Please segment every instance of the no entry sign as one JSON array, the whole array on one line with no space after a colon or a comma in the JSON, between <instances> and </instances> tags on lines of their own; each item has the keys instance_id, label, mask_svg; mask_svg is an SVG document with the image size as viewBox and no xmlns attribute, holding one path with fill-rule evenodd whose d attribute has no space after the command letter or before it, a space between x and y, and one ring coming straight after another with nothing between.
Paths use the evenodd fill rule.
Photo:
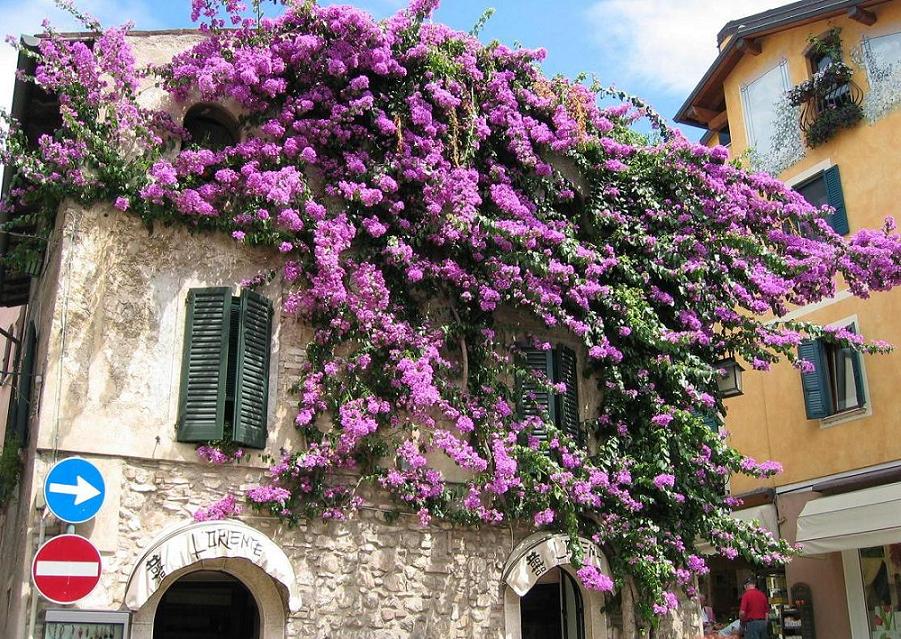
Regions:
<instances>
[{"instance_id":1,"label":"no entry sign","mask_svg":"<svg viewBox=\"0 0 901 639\"><path fill-rule=\"evenodd\" d=\"M33 581L40 594L54 603L63 604L73 603L87 596L99 582L101 571L101 558L99 552L91 542L80 535L64 534L51 539L41 546L35 556L32 567Z\"/></svg>"}]
</instances>

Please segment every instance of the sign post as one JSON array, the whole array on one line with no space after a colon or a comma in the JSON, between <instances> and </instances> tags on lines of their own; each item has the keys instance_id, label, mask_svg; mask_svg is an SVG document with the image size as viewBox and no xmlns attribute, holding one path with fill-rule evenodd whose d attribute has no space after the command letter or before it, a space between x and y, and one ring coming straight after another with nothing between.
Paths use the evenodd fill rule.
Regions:
<instances>
[{"instance_id":1,"label":"sign post","mask_svg":"<svg viewBox=\"0 0 901 639\"><path fill-rule=\"evenodd\" d=\"M35 556L32 567L32 576L35 586L42 596L56 604L71 604L87 596L96 586L99 581L101 572L101 559L99 551L89 540L74 534L64 534L51 539L41 546Z\"/></svg>"},{"instance_id":2,"label":"sign post","mask_svg":"<svg viewBox=\"0 0 901 639\"><path fill-rule=\"evenodd\" d=\"M63 521L74 524L86 522L95 516L105 500L105 483L99 470L90 462L78 456L58 461L50 470L44 483L44 495L47 506L56 517Z\"/></svg>"}]
</instances>

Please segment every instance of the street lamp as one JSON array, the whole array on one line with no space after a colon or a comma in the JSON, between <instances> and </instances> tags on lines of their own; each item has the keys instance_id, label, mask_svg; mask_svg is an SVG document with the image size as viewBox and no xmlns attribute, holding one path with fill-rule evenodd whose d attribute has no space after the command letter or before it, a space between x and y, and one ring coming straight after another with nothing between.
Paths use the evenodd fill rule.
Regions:
<instances>
[{"instance_id":1,"label":"street lamp","mask_svg":"<svg viewBox=\"0 0 901 639\"><path fill-rule=\"evenodd\" d=\"M717 385L721 397L724 398L739 396L743 394L742 387L742 374L743 368L734 358L730 357L726 359L718 361L714 366L717 371Z\"/></svg>"}]
</instances>

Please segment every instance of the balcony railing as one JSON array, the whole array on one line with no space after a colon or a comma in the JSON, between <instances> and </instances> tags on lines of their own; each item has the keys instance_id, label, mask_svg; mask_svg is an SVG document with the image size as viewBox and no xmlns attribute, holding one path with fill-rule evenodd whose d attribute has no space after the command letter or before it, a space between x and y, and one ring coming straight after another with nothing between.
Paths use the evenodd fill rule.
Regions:
<instances>
[{"instance_id":1,"label":"balcony railing","mask_svg":"<svg viewBox=\"0 0 901 639\"><path fill-rule=\"evenodd\" d=\"M849 66L841 62L835 62L788 92L789 103L801 107L800 124L809 147L815 147L825 142L841 129L851 127L863 118L863 112L861 106L864 94L851 78L853 71Z\"/></svg>"}]
</instances>

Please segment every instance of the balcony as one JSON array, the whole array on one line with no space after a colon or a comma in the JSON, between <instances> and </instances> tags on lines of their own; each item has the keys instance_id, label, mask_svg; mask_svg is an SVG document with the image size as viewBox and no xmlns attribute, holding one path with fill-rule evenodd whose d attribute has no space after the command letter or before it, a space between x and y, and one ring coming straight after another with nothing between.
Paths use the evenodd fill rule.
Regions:
<instances>
[{"instance_id":1,"label":"balcony","mask_svg":"<svg viewBox=\"0 0 901 639\"><path fill-rule=\"evenodd\" d=\"M812 148L824 143L833 137L839 130L852 127L863 118L862 102L864 92L850 79L854 71L844 62L833 62L788 92L788 100L791 105L801 107L800 126L805 135L807 145Z\"/></svg>"}]
</instances>

